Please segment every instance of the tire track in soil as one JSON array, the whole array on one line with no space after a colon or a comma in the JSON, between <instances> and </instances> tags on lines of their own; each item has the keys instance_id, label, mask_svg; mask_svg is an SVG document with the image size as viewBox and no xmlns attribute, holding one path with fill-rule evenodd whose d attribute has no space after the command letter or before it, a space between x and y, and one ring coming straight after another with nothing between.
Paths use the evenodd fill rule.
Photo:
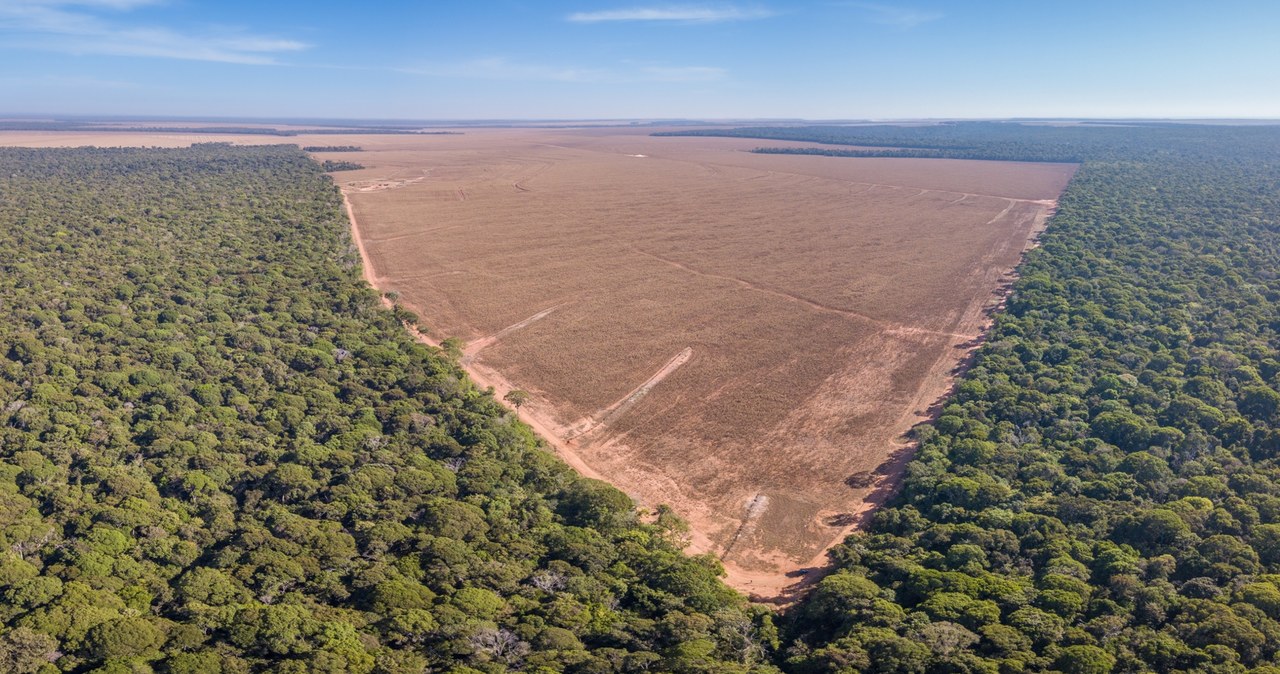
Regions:
<instances>
[{"instance_id":1,"label":"tire track in soil","mask_svg":"<svg viewBox=\"0 0 1280 674\"><path fill-rule=\"evenodd\" d=\"M705 272L664 256L650 252L634 246L629 246L632 251L641 255L654 259L667 265L695 275L733 282L747 289L779 297L802 304L817 311L838 314L877 324L884 324L881 320L856 312L819 303L804 297L758 284L738 277Z\"/></svg>"},{"instance_id":2,"label":"tire track in soil","mask_svg":"<svg viewBox=\"0 0 1280 674\"><path fill-rule=\"evenodd\" d=\"M900 325L857 312L825 304L781 290L733 276L723 275L702 271L679 262L634 246L629 246L632 251L659 261L665 264L695 275L733 282L747 289L778 297L801 304L816 311L836 314L874 324L892 334L907 335L925 335L971 339L972 336L948 332L936 331L912 326Z\"/></svg>"},{"instance_id":3,"label":"tire track in soil","mask_svg":"<svg viewBox=\"0 0 1280 674\"><path fill-rule=\"evenodd\" d=\"M559 426L555 424L549 412L535 411L536 405L526 405L529 409L523 413L518 410L512 410L516 417L531 427L537 435L548 443L558 457L584 477L607 482L605 477L589 465L561 435ZM382 305L390 310L395 304L384 295L386 281L376 270L362 234L362 230L347 192L343 189L342 194L344 209L350 224L352 240L361 261L361 271L366 283L379 292ZM477 387L493 387L495 400L500 400L505 393L516 388L507 379L497 372L473 362L462 367ZM402 327L418 342L440 349L440 343L411 323L405 322ZM408 306L420 316L425 314L416 307Z\"/></svg>"},{"instance_id":4,"label":"tire track in soil","mask_svg":"<svg viewBox=\"0 0 1280 674\"><path fill-rule=\"evenodd\" d=\"M767 496L762 493L758 493L747 503L746 515L723 551L718 557L722 561L728 558L733 551L734 547L741 537L751 529L756 521L762 516L767 509L769 500Z\"/></svg>"},{"instance_id":5,"label":"tire track in soil","mask_svg":"<svg viewBox=\"0 0 1280 674\"><path fill-rule=\"evenodd\" d=\"M562 303L554 305L490 335L479 338L466 345L463 351L465 359L471 359L482 350L508 335L546 317L559 308L568 303L563 301Z\"/></svg>"},{"instance_id":6,"label":"tire track in soil","mask_svg":"<svg viewBox=\"0 0 1280 674\"><path fill-rule=\"evenodd\" d=\"M754 169L763 173L745 180L752 180L775 175L804 176L820 181L832 182L853 185L864 185L870 188L861 193L868 192L875 188L891 188L897 190L906 188L923 190L920 194L932 192L970 197L994 198L1016 202L1036 204L1048 207L1056 206L1057 199L1025 199L999 195L964 192L934 188L926 188L915 185L899 185L849 180L824 176L808 176L807 174L789 171L778 171L763 169ZM729 168L747 168L739 165L663 156L663 160L685 163L691 163L706 167L717 166ZM587 151L594 151L589 148L581 148Z\"/></svg>"},{"instance_id":7,"label":"tire track in soil","mask_svg":"<svg viewBox=\"0 0 1280 674\"><path fill-rule=\"evenodd\" d=\"M516 179L512 184L513 188L520 192L531 192L535 191L524 184L545 171L553 165L551 162L539 161L532 161L531 164L535 165L535 168Z\"/></svg>"},{"instance_id":8,"label":"tire track in soil","mask_svg":"<svg viewBox=\"0 0 1280 674\"><path fill-rule=\"evenodd\" d=\"M459 228L463 225L448 225L415 231L399 235L376 239L366 239L367 243L386 243L451 229Z\"/></svg>"},{"instance_id":9,"label":"tire track in soil","mask_svg":"<svg viewBox=\"0 0 1280 674\"><path fill-rule=\"evenodd\" d=\"M690 360L693 354L692 347L686 347L641 385L613 404L570 425L564 436L565 442L572 444L601 427L606 425L620 417L641 400L658 384Z\"/></svg>"},{"instance_id":10,"label":"tire track in soil","mask_svg":"<svg viewBox=\"0 0 1280 674\"><path fill-rule=\"evenodd\" d=\"M1001 219L1012 210L1014 206L1018 203L1018 200L1009 199L1008 205L998 214L986 223L984 226L988 226L993 224ZM988 254L984 260L990 257Z\"/></svg>"},{"instance_id":11,"label":"tire track in soil","mask_svg":"<svg viewBox=\"0 0 1280 674\"><path fill-rule=\"evenodd\" d=\"M449 270L417 275L406 275L397 277L399 281L413 281L426 280L445 276L458 275L473 273L465 270Z\"/></svg>"}]
</instances>

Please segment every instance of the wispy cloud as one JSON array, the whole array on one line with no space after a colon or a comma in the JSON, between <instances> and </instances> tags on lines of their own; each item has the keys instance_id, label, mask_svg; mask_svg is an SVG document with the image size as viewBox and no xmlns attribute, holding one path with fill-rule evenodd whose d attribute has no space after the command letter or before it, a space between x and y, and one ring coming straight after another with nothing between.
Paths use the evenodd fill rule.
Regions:
<instances>
[{"instance_id":1,"label":"wispy cloud","mask_svg":"<svg viewBox=\"0 0 1280 674\"><path fill-rule=\"evenodd\" d=\"M473 79L565 82L572 83L680 82L706 82L724 79L728 73L724 68L708 66L673 66L649 64L631 64L613 68L562 66L515 61L502 57L490 57L461 62L397 68L399 72L421 76Z\"/></svg>"},{"instance_id":2,"label":"wispy cloud","mask_svg":"<svg viewBox=\"0 0 1280 674\"><path fill-rule=\"evenodd\" d=\"M659 22L710 23L761 19L773 16L777 13L762 7L743 7L732 5L660 5L573 13L566 17L567 21L579 23L626 22Z\"/></svg>"},{"instance_id":3,"label":"wispy cloud","mask_svg":"<svg viewBox=\"0 0 1280 674\"><path fill-rule=\"evenodd\" d=\"M939 11L917 9L913 8L861 2L843 2L838 4L862 10L866 13L869 20L875 23L907 29L944 18L945 14Z\"/></svg>"},{"instance_id":4,"label":"wispy cloud","mask_svg":"<svg viewBox=\"0 0 1280 674\"><path fill-rule=\"evenodd\" d=\"M648 66L638 69L642 79L663 82L704 82L720 80L727 76L727 72L724 68L701 66L679 66L675 67L655 66Z\"/></svg>"},{"instance_id":5,"label":"wispy cloud","mask_svg":"<svg viewBox=\"0 0 1280 674\"><path fill-rule=\"evenodd\" d=\"M427 76L472 79L525 80L542 81L585 82L594 82L608 79L608 70L594 68L583 68L516 62L500 57L490 57L462 62L399 68L400 72Z\"/></svg>"},{"instance_id":6,"label":"wispy cloud","mask_svg":"<svg viewBox=\"0 0 1280 674\"><path fill-rule=\"evenodd\" d=\"M159 0L0 0L0 42L3 46L81 55L89 54L150 57L247 64L275 64L277 55L306 49L308 45L294 40L230 30L190 33L157 26L130 25L103 17L102 12L124 13L144 6L160 4Z\"/></svg>"}]
</instances>

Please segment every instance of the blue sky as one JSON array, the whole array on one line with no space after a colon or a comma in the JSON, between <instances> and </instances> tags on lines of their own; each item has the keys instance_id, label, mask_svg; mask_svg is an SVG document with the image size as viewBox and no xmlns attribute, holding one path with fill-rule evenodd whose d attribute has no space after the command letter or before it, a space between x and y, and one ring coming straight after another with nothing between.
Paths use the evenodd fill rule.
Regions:
<instances>
[{"instance_id":1,"label":"blue sky","mask_svg":"<svg viewBox=\"0 0 1280 674\"><path fill-rule=\"evenodd\" d=\"M673 118L877 118L1063 116L1280 117L1280 2L1269 0L1053 0L735 2L379 1L278 0L0 0L0 114L18 113L412 119Z\"/></svg>"}]
</instances>

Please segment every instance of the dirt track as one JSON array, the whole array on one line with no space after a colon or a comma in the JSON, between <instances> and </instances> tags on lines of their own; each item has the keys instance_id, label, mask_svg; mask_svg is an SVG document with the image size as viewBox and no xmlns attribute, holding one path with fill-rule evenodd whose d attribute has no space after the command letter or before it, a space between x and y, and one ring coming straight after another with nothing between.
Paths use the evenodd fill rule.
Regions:
<instances>
[{"instance_id":1,"label":"dirt track","mask_svg":"<svg viewBox=\"0 0 1280 674\"><path fill-rule=\"evenodd\" d=\"M639 402L656 386L692 358L694 349L687 347L678 353L651 377L624 397L608 407L595 413L572 425L562 434L567 442L582 444L592 432L624 414L632 407Z\"/></svg>"},{"instance_id":2,"label":"dirt track","mask_svg":"<svg viewBox=\"0 0 1280 674\"><path fill-rule=\"evenodd\" d=\"M606 480L588 465L562 440L557 432L543 422L544 415L529 410L520 418L555 449L558 455L580 474L593 479ZM360 224L355 215L347 193L343 192L344 207L351 226L353 240L362 259L362 272L366 282L373 288L381 290L386 288L386 281L378 276L371 263ZM482 388L492 387L497 400L516 388L498 373L469 362L465 368L474 382ZM441 340L436 340L412 326L406 326L413 336L422 343L439 348ZM393 303L383 295L382 302L389 308Z\"/></svg>"}]
</instances>

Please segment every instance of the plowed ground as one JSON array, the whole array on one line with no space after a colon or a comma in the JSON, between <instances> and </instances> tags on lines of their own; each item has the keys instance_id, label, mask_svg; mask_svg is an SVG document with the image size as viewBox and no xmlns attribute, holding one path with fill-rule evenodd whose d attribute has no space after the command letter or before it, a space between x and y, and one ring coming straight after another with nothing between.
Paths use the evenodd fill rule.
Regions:
<instances>
[{"instance_id":1,"label":"plowed ground","mask_svg":"<svg viewBox=\"0 0 1280 674\"><path fill-rule=\"evenodd\" d=\"M612 130L482 132L432 139L418 148L373 149L350 157L371 168L356 175L342 172L373 270L438 338L458 337L470 343L465 361L484 381L533 393L522 413L539 421L559 447L647 505L669 503L692 523L694 549L720 554L735 585L764 596L774 596L857 523L869 500L885 496L904 457L904 434L948 388L949 376L980 335L1005 282L1075 168L1070 165L758 155L743 152L761 142L728 139L658 138Z\"/></svg>"}]
</instances>

